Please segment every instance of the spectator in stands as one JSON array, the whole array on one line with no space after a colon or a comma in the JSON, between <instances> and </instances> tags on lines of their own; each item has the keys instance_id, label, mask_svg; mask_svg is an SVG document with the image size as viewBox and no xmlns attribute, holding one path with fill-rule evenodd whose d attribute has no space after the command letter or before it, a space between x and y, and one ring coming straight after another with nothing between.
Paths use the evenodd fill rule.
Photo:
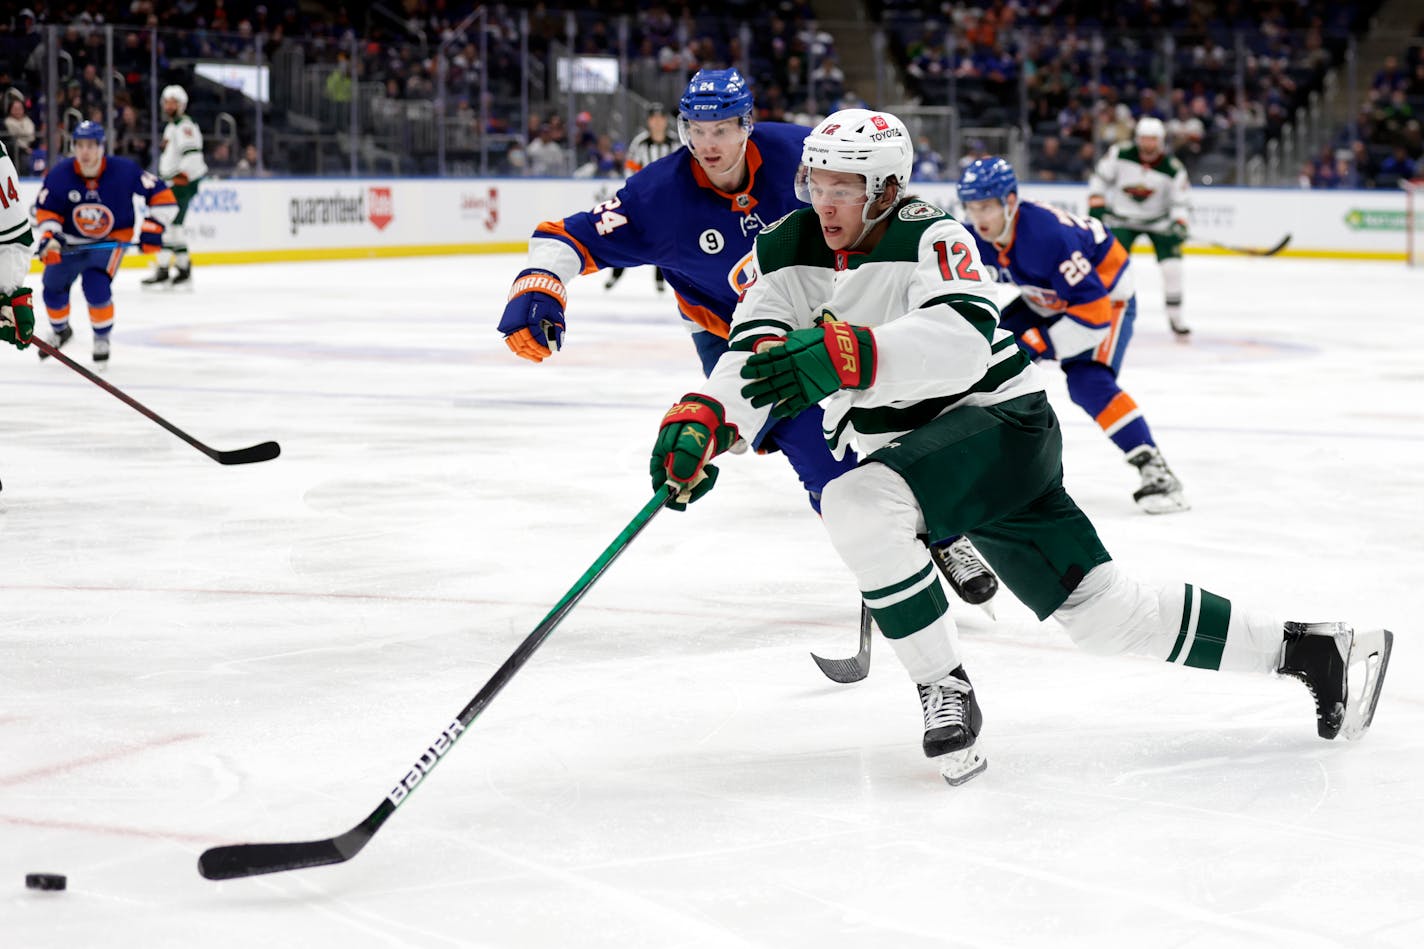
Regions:
<instances>
[{"instance_id":1,"label":"spectator in stands","mask_svg":"<svg viewBox=\"0 0 1424 949\"><path fill-rule=\"evenodd\" d=\"M1135 124L1131 109L1126 103L1118 103L1113 109L1111 119L1106 123L1098 137L1101 144L1108 146L1131 141Z\"/></svg>"},{"instance_id":2,"label":"spectator in stands","mask_svg":"<svg viewBox=\"0 0 1424 949\"><path fill-rule=\"evenodd\" d=\"M210 175L228 176L234 170L235 162L232 156L231 145L227 140L217 140L212 146L206 162Z\"/></svg>"},{"instance_id":3,"label":"spectator in stands","mask_svg":"<svg viewBox=\"0 0 1424 949\"><path fill-rule=\"evenodd\" d=\"M91 62L84 66L79 81L82 100L86 106L101 105L105 102L106 96L104 85L99 76L96 64Z\"/></svg>"},{"instance_id":4,"label":"spectator in stands","mask_svg":"<svg viewBox=\"0 0 1424 949\"><path fill-rule=\"evenodd\" d=\"M1411 179L1415 177L1416 163L1410 158L1404 144L1395 145L1391 154L1380 161L1376 174L1377 182L1387 187L1396 187L1398 181L1404 179Z\"/></svg>"},{"instance_id":5,"label":"spectator in stands","mask_svg":"<svg viewBox=\"0 0 1424 949\"><path fill-rule=\"evenodd\" d=\"M337 104L343 104L351 102L352 90L351 69L348 55L345 50L338 50L336 66L328 76L325 85L325 93L328 100Z\"/></svg>"},{"instance_id":6,"label":"spectator in stands","mask_svg":"<svg viewBox=\"0 0 1424 949\"><path fill-rule=\"evenodd\" d=\"M560 140L553 119L545 121L541 127L539 136L529 144L526 150L528 174L538 177L552 177L567 173L567 165L563 146Z\"/></svg>"},{"instance_id":7,"label":"spectator in stands","mask_svg":"<svg viewBox=\"0 0 1424 949\"><path fill-rule=\"evenodd\" d=\"M1057 137L1049 136L1043 140L1041 152L1036 163L1036 174L1040 179L1048 181L1084 181L1084 169L1074 156L1063 153L1061 149L1061 142Z\"/></svg>"},{"instance_id":8,"label":"spectator in stands","mask_svg":"<svg viewBox=\"0 0 1424 949\"><path fill-rule=\"evenodd\" d=\"M573 142L576 158L576 164L580 166L591 162L597 164L603 150L600 141L600 136L592 130L592 114L588 111L581 111L576 115ZM606 144L611 152L611 141Z\"/></svg>"},{"instance_id":9,"label":"spectator in stands","mask_svg":"<svg viewBox=\"0 0 1424 949\"><path fill-rule=\"evenodd\" d=\"M25 103L20 97L11 97L4 122L6 143L18 171L23 175L29 174L33 147L36 135L35 124L25 111Z\"/></svg>"},{"instance_id":10,"label":"spectator in stands","mask_svg":"<svg viewBox=\"0 0 1424 949\"><path fill-rule=\"evenodd\" d=\"M1343 189L1359 189L1364 187L1363 177L1352 161L1348 152L1335 155L1335 169L1336 187Z\"/></svg>"},{"instance_id":11,"label":"spectator in stands","mask_svg":"<svg viewBox=\"0 0 1424 949\"><path fill-rule=\"evenodd\" d=\"M939 181L944 179L945 163L943 157L933 146L929 136L921 134L916 139L915 152L912 179L918 181Z\"/></svg>"},{"instance_id":12,"label":"spectator in stands","mask_svg":"<svg viewBox=\"0 0 1424 949\"><path fill-rule=\"evenodd\" d=\"M1404 89L1408 81L1408 76L1400 66L1396 56L1386 56L1382 67L1376 74L1372 83L1372 89L1386 96L1396 91Z\"/></svg>"},{"instance_id":13,"label":"spectator in stands","mask_svg":"<svg viewBox=\"0 0 1424 949\"><path fill-rule=\"evenodd\" d=\"M818 107L831 111L830 104L838 101L843 93L845 77L834 56L827 56L819 61L811 77L811 95Z\"/></svg>"},{"instance_id":14,"label":"spectator in stands","mask_svg":"<svg viewBox=\"0 0 1424 949\"><path fill-rule=\"evenodd\" d=\"M255 177L266 173L259 171L259 154L255 144L249 144L244 148L243 153L233 168L232 173L233 177Z\"/></svg>"}]
</instances>

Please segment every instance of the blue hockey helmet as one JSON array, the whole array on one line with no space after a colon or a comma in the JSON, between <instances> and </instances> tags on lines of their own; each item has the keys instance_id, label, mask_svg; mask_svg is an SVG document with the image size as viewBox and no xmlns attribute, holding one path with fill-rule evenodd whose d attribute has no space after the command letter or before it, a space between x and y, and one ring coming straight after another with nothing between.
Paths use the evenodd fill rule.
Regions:
<instances>
[{"instance_id":1,"label":"blue hockey helmet","mask_svg":"<svg viewBox=\"0 0 1424 949\"><path fill-rule=\"evenodd\" d=\"M1010 194L1017 194L1018 184L1014 170L1007 160L996 156L990 156L972 161L963 171L958 183L958 198L964 203L980 200L995 199L1002 201Z\"/></svg>"},{"instance_id":2,"label":"blue hockey helmet","mask_svg":"<svg viewBox=\"0 0 1424 949\"><path fill-rule=\"evenodd\" d=\"M79 123L73 132L72 137L73 141L86 140L92 140L102 144L105 140L105 130L102 124L87 120Z\"/></svg>"},{"instance_id":3,"label":"blue hockey helmet","mask_svg":"<svg viewBox=\"0 0 1424 949\"><path fill-rule=\"evenodd\" d=\"M679 117L688 121L713 121L731 118L742 118L744 126L749 124L753 108L753 98L745 79L735 68L727 69L701 69L693 76L679 102Z\"/></svg>"}]
</instances>

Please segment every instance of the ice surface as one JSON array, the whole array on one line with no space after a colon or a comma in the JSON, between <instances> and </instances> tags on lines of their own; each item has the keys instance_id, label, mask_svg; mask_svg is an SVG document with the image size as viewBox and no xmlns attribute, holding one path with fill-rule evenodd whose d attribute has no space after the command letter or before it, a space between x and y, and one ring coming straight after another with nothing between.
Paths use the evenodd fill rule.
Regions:
<instances>
[{"instance_id":1,"label":"ice surface","mask_svg":"<svg viewBox=\"0 0 1424 949\"><path fill-rule=\"evenodd\" d=\"M857 595L780 457L728 457L718 489L685 514L664 513L646 530L362 854L345 865L217 884L198 877L195 857L211 844L325 838L360 821L649 497L646 456L663 409L700 379L688 339L647 270L634 270L610 293L596 277L574 283L566 351L539 367L513 358L494 329L518 257L453 258L198 268L194 294L141 293L139 270L120 273L110 381L207 443L226 450L276 438L281 459L224 469L62 366L0 350L6 431L0 467L0 947L155 946L837 947L928 946L1418 947L1424 939L1424 725L1418 608L1424 584L1424 276L1399 265L1192 257L1185 263L1192 344L1169 338L1154 262L1138 257L1141 317L1123 376L1195 505L1190 513L1152 519L1133 509L1136 476L1049 373L1050 393L1065 423L1068 486L1124 567L1152 582L1185 579L1283 617L1392 627L1397 645L1374 729L1360 744L1317 740L1309 695L1296 683L1089 656L1001 595L996 626L975 609L960 611L965 649L985 713L986 774L951 790L922 756L916 692L882 641L867 681L838 687L806 655L848 656L856 650ZM35 870L68 874L67 893L26 892L22 877ZM87 361L90 336L77 295L74 353Z\"/></svg>"}]
</instances>

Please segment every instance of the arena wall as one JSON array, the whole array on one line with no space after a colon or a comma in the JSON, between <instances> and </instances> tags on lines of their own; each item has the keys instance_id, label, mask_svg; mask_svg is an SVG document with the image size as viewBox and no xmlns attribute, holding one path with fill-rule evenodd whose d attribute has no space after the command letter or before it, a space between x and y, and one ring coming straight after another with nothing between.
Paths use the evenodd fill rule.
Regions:
<instances>
[{"instance_id":1,"label":"arena wall","mask_svg":"<svg viewBox=\"0 0 1424 949\"><path fill-rule=\"evenodd\" d=\"M606 180L343 178L339 179L230 179L205 182L188 214L187 226L196 264L521 252L534 225L610 199L621 182ZM1214 243L1241 248L1270 248L1288 233L1293 238L1282 256L1352 259L1404 260L1406 251L1404 197L1401 191L1320 191L1288 189L1204 188L1195 190L1190 253L1227 253ZM1086 188L1081 185L1031 184L1023 187L1025 198L1053 204L1079 215L1086 213ZM913 190L930 201L953 202L953 183L918 184ZM143 255L130 253L126 266L146 265ZM39 182L31 180L23 199L32 201Z\"/></svg>"}]
</instances>

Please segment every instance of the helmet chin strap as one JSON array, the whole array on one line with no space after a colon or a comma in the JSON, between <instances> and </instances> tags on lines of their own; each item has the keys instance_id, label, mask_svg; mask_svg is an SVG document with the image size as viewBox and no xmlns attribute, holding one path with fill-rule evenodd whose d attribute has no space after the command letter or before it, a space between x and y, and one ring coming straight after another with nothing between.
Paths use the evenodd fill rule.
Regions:
<instances>
[{"instance_id":1,"label":"helmet chin strap","mask_svg":"<svg viewBox=\"0 0 1424 949\"><path fill-rule=\"evenodd\" d=\"M889 204L885 210L873 219L868 219L867 215L872 204L881 198L885 193L883 189L880 193L873 198L868 200L861 208L861 219L863 226L859 235L852 243L847 246L846 250L854 250L878 224L884 220L894 211L897 201L893 201ZM897 186L897 199L898 201L898 184Z\"/></svg>"},{"instance_id":2,"label":"helmet chin strap","mask_svg":"<svg viewBox=\"0 0 1424 949\"><path fill-rule=\"evenodd\" d=\"M1018 201L1016 195L1013 209L1009 210L1007 196L1002 201L1005 213L1004 220L1004 225L999 235L993 238L991 242L997 245L1002 243L1008 236L1012 230L1013 222L1015 216L1018 208Z\"/></svg>"}]
</instances>

